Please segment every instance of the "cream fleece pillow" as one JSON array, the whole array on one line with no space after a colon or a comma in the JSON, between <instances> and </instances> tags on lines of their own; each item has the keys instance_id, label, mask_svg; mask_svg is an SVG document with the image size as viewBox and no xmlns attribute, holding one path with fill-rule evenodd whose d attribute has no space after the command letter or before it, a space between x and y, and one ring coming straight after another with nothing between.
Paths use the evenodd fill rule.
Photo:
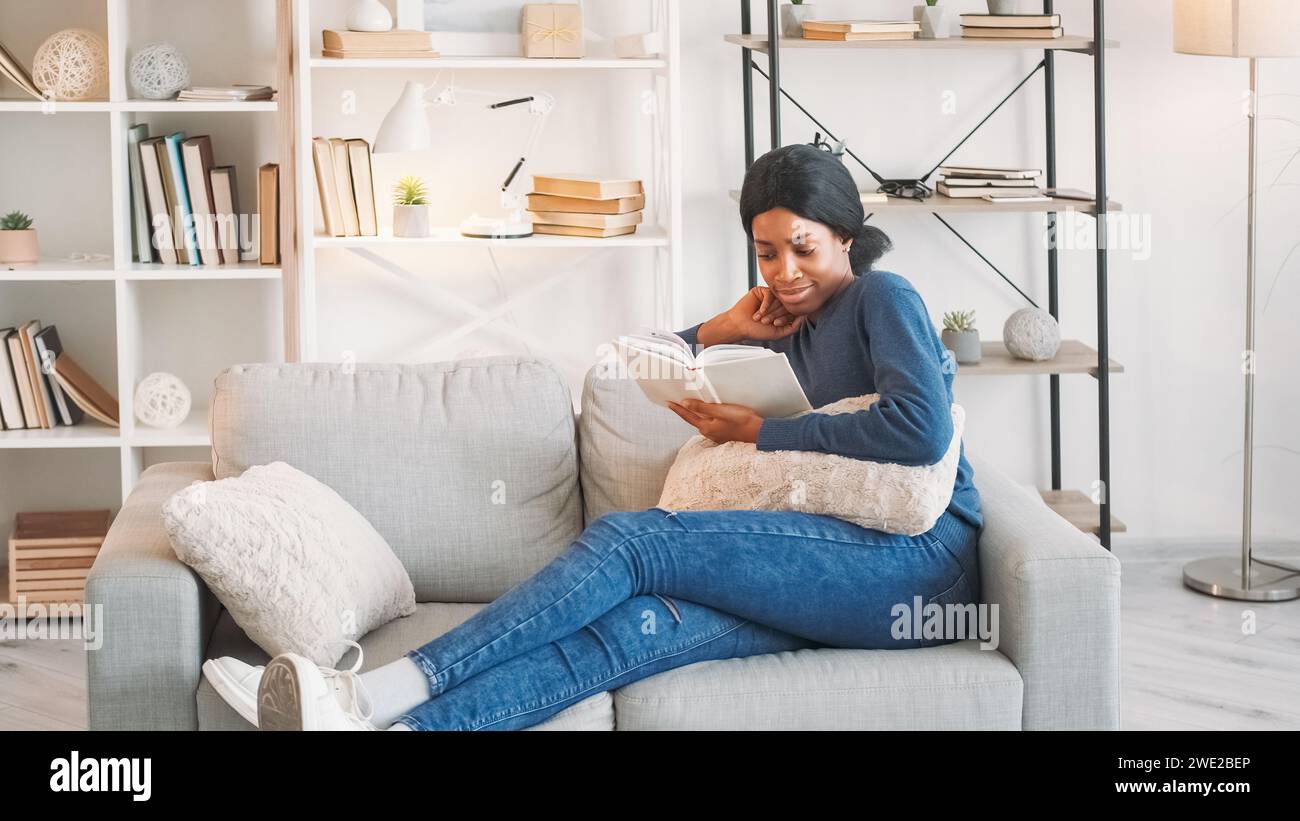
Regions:
<instances>
[{"instance_id":1,"label":"cream fleece pillow","mask_svg":"<svg viewBox=\"0 0 1300 821\"><path fill-rule=\"evenodd\" d=\"M901 535L918 535L933 527L950 502L956 479L965 411L955 403L951 407L953 438L942 460L934 465L916 467L858 459L827 453L800 450L758 451L754 443L732 442L717 444L699 433L681 447L665 481L658 506L670 510L784 510L830 515L865 527ZM866 410L879 399L878 393L846 398L809 412L833 414Z\"/></svg>"},{"instance_id":2,"label":"cream fleece pillow","mask_svg":"<svg viewBox=\"0 0 1300 821\"><path fill-rule=\"evenodd\" d=\"M414 589L405 568L384 539L364 517L328 486L282 461L248 468L241 476L214 481L196 482L172 495L162 506L163 523L177 557L196 571L252 641L272 656L287 652L301 654L319 665L334 666L348 649L342 639L355 640L388 621L416 612Z\"/></svg>"}]
</instances>

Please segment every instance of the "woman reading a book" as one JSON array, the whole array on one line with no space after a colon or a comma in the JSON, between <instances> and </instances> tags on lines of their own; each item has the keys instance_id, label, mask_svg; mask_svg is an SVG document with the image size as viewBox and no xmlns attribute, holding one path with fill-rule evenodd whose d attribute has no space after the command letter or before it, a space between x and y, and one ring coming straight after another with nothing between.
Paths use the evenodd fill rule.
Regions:
<instances>
[{"instance_id":1,"label":"woman reading a book","mask_svg":"<svg viewBox=\"0 0 1300 821\"><path fill-rule=\"evenodd\" d=\"M980 592L976 545L983 525L979 499L963 449L950 505L928 533L901 537L828 516L794 511L668 511L660 508L607 514L592 522L567 551L457 627L392 663L362 674L320 669L301 657L281 656L260 695L262 726L356 729L514 729L535 725L580 700L692 662L811 648L906 648L947 643L959 637L896 637L897 607L976 603ZM753 242L765 285L750 290L730 309L679 334L693 345L745 342L785 352L812 406L876 392L881 398L866 411L764 419L747 407L687 400L673 405L675 413L715 442L753 442L759 451L806 450L908 465L937 464L951 445L952 373L922 299L904 277L871 268L890 243L882 232L867 225L855 183L839 159L807 145L789 145L759 157L746 174L740 201L741 221Z\"/></svg>"}]
</instances>

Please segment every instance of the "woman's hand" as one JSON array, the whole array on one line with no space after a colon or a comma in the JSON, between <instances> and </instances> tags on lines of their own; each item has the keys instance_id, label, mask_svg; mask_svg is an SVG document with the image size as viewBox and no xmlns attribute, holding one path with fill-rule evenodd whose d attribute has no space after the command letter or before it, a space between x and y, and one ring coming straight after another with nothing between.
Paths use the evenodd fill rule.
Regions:
<instances>
[{"instance_id":1,"label":"woman's hand","mask_svg":"<svg viewBox=\"0 0 1300 821\"><path fill-rule=\"evenodd\" d=\"M780 301L776 293L766 286L754 286L725 314L728 324L741 339L770 340L780 339L793 334L802 326L805 317L792 315Z\"/></svg>"},{"instance_id":2,"label":"woman's hand","mask_svg":"<svg viewBox=\"0 0 1300 821\"><path fill-rule=\"evenodd\" d=\"M680 403L669 401L668 406L685 421L697 428L701 434L718 444L733 441L756 443L763 418L746 406L729 403L710 403L688 397Z\"/></svg>"}]
</instances>

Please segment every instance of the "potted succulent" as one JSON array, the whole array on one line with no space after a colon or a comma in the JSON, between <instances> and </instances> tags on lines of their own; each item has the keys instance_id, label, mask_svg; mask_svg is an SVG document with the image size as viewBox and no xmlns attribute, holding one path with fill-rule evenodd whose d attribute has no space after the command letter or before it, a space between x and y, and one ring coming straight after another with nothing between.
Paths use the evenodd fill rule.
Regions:
<instances>
[{"instance_id":1,"label":"potted succulent","mask_svg":"<svg viewBox=\"0 0 1300 821\"><path fill-rule=\"evenodd\" d=\"M803 37L802 24L804 20L815 20L815 5L798 0L791 0L791 2L781 6L780 18L782 35L786 37L799 38Z\"/></svg>"},{"instance_id":2,"label":"potted succulent","mask_svg":"<svg viewBox=\"0 0 1300 821\"><path fill-rule=\"evenodd\" d=\"M926 0L926 5L919 5L914 7L914 18L920 25L920 31L918 35L919 39L934 39L947 38L949 34L948 16L946 8L938 5L938 0Z\"/></svg>"},{"instance_id":3,"label":"potted succulent","mask_svg":"<svg viewBox=\"0 0 1300 821\"><path fill-rule=\"evenodd\" d=\"M39 249L36 230L32 228L32 219L24 213L12 211L0 219L0 263L33 263L39 261Z\"/></svg>"},{"instance_id":4,"label":"potted succulent","mask_svg":"<svg viewBox=\"0 0 1300 821\"><path fill-rule=\"evenodd\" d=\"M981 345L978 331L974 323L974 310L970 311L956 311L945 313L943 320L944 329L941 335L942 344L954 353L956 360L959 364L978 364L981 358Z\"/></svg>"},{"instance_id":5,"label":"potted succulent","mask_svg":"<svg viewBox=\"0 0 1300 821\"><path fill-rule=\"evenodd\" d=\"M429 236L429 203L423 182L417 177L408 175L402 177L394 187L394 203L393 230L394 236L400 237L417 238Z\"/></svg>"}]
</instances>

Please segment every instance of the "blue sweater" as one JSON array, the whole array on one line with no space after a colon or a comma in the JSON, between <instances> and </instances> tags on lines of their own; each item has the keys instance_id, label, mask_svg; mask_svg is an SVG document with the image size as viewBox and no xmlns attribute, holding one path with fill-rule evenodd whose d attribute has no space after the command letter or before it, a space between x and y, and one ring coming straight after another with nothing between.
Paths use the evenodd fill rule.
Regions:
<instances>
[{"instance_id":1,"label":"blue sweater","mask_svg":"<svg viewBox=\"0 0 1300 821\"><path fill-rule=\"evenodd\" d=\"M872 271L859 275L825 305L816 324L807 321L795 334L776 341L744 340L744 344L758 345L785 354L814 408L848 397L878 392L881 399L866 410L843 414L810 413L796 418L768 418L760 425L757 450L806 450L907 465L928 465L941 461L953 437L951 414L953 373L943 371L945 350L930 320L922 298L905 278L890 272ZM963 444L949 512L978 528L983 524L979 495L973 483L973 471L966 458ZM699 324L678 333L689 344L696 347Z\"/></svg>"}]
</instances>

